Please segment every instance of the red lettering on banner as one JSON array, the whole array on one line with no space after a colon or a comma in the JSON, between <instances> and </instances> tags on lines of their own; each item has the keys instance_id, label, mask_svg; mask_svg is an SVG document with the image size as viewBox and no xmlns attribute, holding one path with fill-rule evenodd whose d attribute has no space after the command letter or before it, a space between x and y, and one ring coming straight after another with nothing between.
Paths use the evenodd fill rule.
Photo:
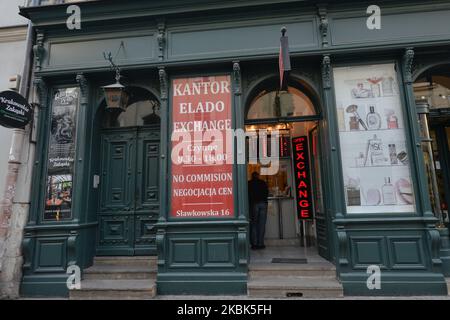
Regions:
<instances>
[{"instance_id":1,"label":"red lettering on banner","mask_svg":"<svg viewBox=\"0 0 450 320\"><path fill-rule=\"evenodd\" d=\"M300 190L298 191L299 197L304 198L308 198L308 191L306 190Z\"/></svg>"},{"instance_id":2,"label":"red lettering on banner","mask_svg":"<svg viewBox=\"0 0 450 320\"><path fill-rule=\"evenodd\" d=\"M307 219L311 218L309 210L301 210L300 215L300 217L304 219Z\"/></svg>"},{"instance_id":3,"label":"red lettering on banner","mask_svg":"<svg viewBox=\"0 0 450 320\"><path fill-rule=\"evenodd\" d=\"M311 194L310 190L311 186L309 175L310 174L309 169L308 141L306 137L300 137L296 138L293 138L292 141L294 153L294 165L295 175L296 189L297 207L298 215L300 219L309 219L313 218L312 209L312 201Z\"/></svg>"}]
</instances>

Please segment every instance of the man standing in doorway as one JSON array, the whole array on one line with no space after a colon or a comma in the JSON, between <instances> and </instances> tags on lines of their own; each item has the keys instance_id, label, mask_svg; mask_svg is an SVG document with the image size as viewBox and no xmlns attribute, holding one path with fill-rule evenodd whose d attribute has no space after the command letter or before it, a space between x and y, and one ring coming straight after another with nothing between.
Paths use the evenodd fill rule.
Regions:
<instances>
[{"instance_id":1,"label":"man standing in doorway","mask_svg":"<svg viewBox=\"0 0 450 320\"><path fill-rule=\"evenodd\" d=\"M253 250L265 248L264 241L266 223L267 219L268 197L268 187L265 181L259 179L259 172L252 172L252 179L248 183L249 200L250 210L250 222L251 244Z\"/></svg>"}]
</instances>

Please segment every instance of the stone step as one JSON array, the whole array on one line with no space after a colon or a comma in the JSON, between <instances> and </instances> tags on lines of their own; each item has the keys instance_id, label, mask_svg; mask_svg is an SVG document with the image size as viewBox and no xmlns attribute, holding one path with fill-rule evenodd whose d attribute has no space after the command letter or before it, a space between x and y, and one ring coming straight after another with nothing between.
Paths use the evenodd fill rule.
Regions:
<instances>
[{"instance_id":1,"label":"stone step","mask_svg":"<svg viewBox=\"0 0 450 320\"><path fill-rule=\"evenodd\" d=\"M249 266L249 275L251 278L255 277L278 276L293 276L314 277L318 276L323 277L327 277L336 278L336 271L335 266L330 263L325 262L323 263L317 262L319 263L296 264L274 263L251 263Z\"/></svg>"},{"instance_id":2,"label":"stone step","mask_svg":"<svg viewBox=\"0 0 450 320\"><path fill-rule=\"evenodd\" d=\"M89 268L84 270L83 277L84 280L92 280L96 279L100 280L105 279L103 280L137 279L156 279L157 269L155 266L151 266L143 265L145 266L125 265L95 265Z\"/></svg>"},{"instance_id":3,"label":"stone step","mask_svg":"<svg viewBox=\"0 0 450 320\"><path fill-rule=\"evenodd\" d=\"M341 284L335 279L320 277L273 277L259 277L250 279L248 283L248 294L250 297L265 298L337 298L343 297L343 289Z\"/></svg>"},{"instance_id":4,"label":"stone step","mask_svg":"<svg viewBox=\"0 0 450 320\"><path fill-rule=\"evenodd\" d=\"M154 280L147 279L137 280L83 280L81 283L81 290L70 290L70 300L145 300L154 298L156 295L156 285Z\"/></svg>"},{"instance_id":5,"label":"stone step","mask_svg":"<svg viewBox=\"0 0 450 320\"><path fill-rule=\"evenodd\" d=\"M94 258L94 265L97 266L106 265L131 266L129 265L136 266L144 266L155 267L157 264L157 256L134 256L130 257L120 256L98 256Z\"/></svg>"}]
</instances>

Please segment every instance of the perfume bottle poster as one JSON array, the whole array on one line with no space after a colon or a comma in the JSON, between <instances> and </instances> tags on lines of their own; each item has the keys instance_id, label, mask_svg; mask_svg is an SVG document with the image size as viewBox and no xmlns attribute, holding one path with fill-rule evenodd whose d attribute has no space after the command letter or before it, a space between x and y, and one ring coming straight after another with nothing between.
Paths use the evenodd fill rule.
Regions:
<instances>
[{"instance_id":1,"label":"perfume bottle poster","mask_svg":"<svg viewBox=\"0 0 450 320\"><path fill-rule=\"evenodd\" d=\"M340 67L334 69L337 114L340 140L346 203L348 213L381 213L414 212L414 199L404 126L403 114L394 64L379 64L366 66Z\"/></svg>"}]
</instances>

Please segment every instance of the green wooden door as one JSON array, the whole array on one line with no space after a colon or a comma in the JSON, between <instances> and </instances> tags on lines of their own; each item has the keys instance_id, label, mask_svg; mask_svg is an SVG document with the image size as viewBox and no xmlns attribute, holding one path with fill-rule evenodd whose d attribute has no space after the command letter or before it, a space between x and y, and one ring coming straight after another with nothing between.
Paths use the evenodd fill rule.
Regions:
<instances>
[{"instance_id":1,"label":"green wooden door","mask_svg":"<svg viewBox=\"0 0 450 320\"><path fill-rule=\"evenodd\" d=\"M157 220L159 195L158 184L159 158L159 129L142 127L138 128L111 129L102 131L101 155L100 197L98 213L99 228L97 250L97 255L148 255L156 253L155 242L155 225Z\"/></svg>"}]
</instances>

